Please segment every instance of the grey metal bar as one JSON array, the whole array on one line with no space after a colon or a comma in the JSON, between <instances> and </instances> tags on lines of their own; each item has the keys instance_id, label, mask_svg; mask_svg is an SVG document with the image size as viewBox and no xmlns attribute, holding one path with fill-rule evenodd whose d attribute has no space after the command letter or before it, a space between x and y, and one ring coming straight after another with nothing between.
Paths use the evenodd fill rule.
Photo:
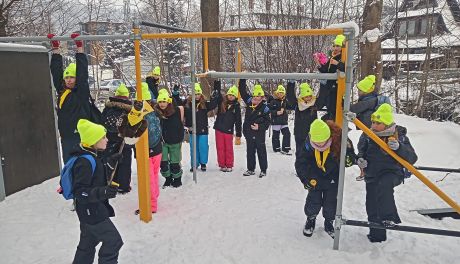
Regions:
<instances>
[{"instance_id":1,"label":"grey metal bar","mask_svg":"<svg viewBox=\"0 0 460 264\"><path fill-rule=\"evenodd\" d=\"M120 34L116 34L114 35L81 35L73 39L69 36L56 36L51 39L52 40L64 41L81 40L93 41L102 40L126 39L134 39L134 35ZM31 37L0 37L0 42L38 42L51 41L45 36L35 36Z\"/></svg>"},{"instance_id":2,"label":"grey metal bar","mask_svg":"<svg viewBox=\"0 0 460 264\"><path fill-rule=\"evenodd\" d=\"M344 220L342 224L347 225L353 226L366 227L380 229L394 230L399 231L418 233L428 234L439 235L445 236L460 237L460 231L452 230L435 229L431 228L426 228L410 226L397 225L393 227L384 227L383 225L375 223L363 221L353 220Z\"/></svg>"},{"instance_id":3,"label":"grey metal bar","mask_svg":"<svg viewBox=\"0 0 460 264\"><path fill-rule=\"evenodd\" d=\"M340 159L339 176L338 189L337 202L335 222L335 229L333 249L337 250L339 249L340 235L340 231L342 223L342 215L343 197L344 189L345 167L346 153L348 133L348 121L347 114L350 109L351 98L352 80L353 63L354 41L354 33L352 29L347 35L348 43L347 53L346 70L345 72L346 76L346 86L345 93L343 114L341 142L341 152Z\"/></svg>"},{"instance_id":4,"label":"grey metal bar","mask_svg":"<svg viewBox=\"0 0 460 264\"><path fill-rule=\"evenodd\" d=\"M193 179L196 184L197 182L197 176L196 165L195 167L197 157L196 152L196 101L196 96L195 92L194 85L196 81L195 62L195 39L190 39L190 61L191 77L191 81L192 103L192 144L193 154L191 155L193 172Z\"/></svg>"},{"instance_id":5,"label":"grey metal bar","mask_svg":"<svg viewBox=\"0 0 460 264\"><path fill-rule=\"evenodd\" d=\"M239 79L237 78L244 79L315 79L334 80L338 80L338 74L334 73L256 73L242 72L238 73L232 72L205 72L206 77L214 78L229 79Z\"/></svg>"},{"instance_id":6,"label":"grey metal bar","mask_svg":"<svg viewBox=\"0 0 460 264\"><path fill-rule=\"evenodd\" d=\"M431 167L419 166L414 166L417 170L434 171L443 172L460 173L460 169L444 168Z\"/></svg>"},{"instance_id":7,"label":"grey metal bar","mask_svg":"<svg viewBox=\"0 0 460 264\"><path fill-rule=\"evenodd\" d=\"M3 169L3 158L0 153L0 202L6 199L6 193L4 183Z\"/></svg>"}]
</instances>

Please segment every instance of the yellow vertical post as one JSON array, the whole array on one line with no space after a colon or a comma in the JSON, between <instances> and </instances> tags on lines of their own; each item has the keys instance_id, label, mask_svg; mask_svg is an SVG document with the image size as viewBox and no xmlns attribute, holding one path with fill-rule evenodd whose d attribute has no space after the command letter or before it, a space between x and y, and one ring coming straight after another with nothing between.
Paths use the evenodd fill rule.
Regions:
<instances>
[{"instance_id":1,"label":"yellow vertical post","mask_svg":"<svg viewBox=\"0 0 460 264\"><path fill-rule=\"evenodd\" d=\"M340 73L337 82L337 87L336 109L336 117L335 121L337 125L341 127L342 126L343 118L343 108L342 101L345 93L346 85L345 73ZM342 61L345 65L348 53L347 55L347 44L348 46L347 42L342 49L341 63Z\"/></svg>"},{"instance_id":2,"label":"yellow vertical post","mask_svg":"<svg viewBox=\"0 0 460 264\"><path fill-rule=\"evenodd\" d=\"M206 37L203 41L204 48L203 52L204 54L204 66L203 64L204 68L204 72L207 72L209 70L208 49L208 40Z\"/></svg>"},{"instance_id":3,"label":"yellow vertical post","mask_svg":"<svg viewBox=\"0 0 460 264\"><path fill-rule=\"evenodd\" d=\"M140 220L141 220L147 223L152 220L152 216L150 200L150 185L148 151L148 136L146 130L140 138L136 145L136 152L138 183L138 196L139 200ZM140 47L140 40L135 38L134 43L135 60L136 80L136 84L137 100L142 100L141 77ZM140 32L139 28L136 25L133 29L134 35L138 35Z\"/></svg>"},{"instance_id":4,"label":"yellow vertical post","mask_svg":"<svg viewBox=\"0 0 460 264\"><path fill-rule=\"evenodd\" d=\"M241 72L242 70L242 53L240 48L238 46L237 57L237 65L236 70L237 72ZM240 93L239 92L238 90L238 101L240 101L241 97Z\"/></svg>"}]
</instances>

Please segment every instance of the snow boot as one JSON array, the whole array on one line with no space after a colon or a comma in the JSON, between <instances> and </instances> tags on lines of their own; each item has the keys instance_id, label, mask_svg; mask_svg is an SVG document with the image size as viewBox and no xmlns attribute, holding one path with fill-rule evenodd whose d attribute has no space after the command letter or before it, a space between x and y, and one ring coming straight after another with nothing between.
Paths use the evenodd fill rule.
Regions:
<instances>
[{"instance_id":1,"label":"snow boot","mask_svg":"<svg viewBox=\"0 0 460 264\"><path fill-rule=\"evenodd\" d=\"M383 219L382 224L385 228L391 228L396 226L396 223L394 221L388 220L384 220Z\"/></svg>"},{"instance_id":2,"label":"snow boot","mask_svg":"<svg viewBox=\"0 0 460 264\"><path fill-rule=\"evenodd\" d=\"M173 178L172 185L172 187L177 188L181 186L182 186L181 177L177 177L179 178Z\"/></svg>"},{"instance_id":3,"label":"snow boot","mask_svg":"<svg viewBox=\"0 0 460 264\"><path fill-rule=\"evenodd\" d=\"M247 171L243 173L243 176L250 176L255 175L255 172L251 170L247 170Z\"/></svg>"},{"instance_id":4,"label":"snow boot","mask_svg":"<svg viewBox=\"0 0 460 264\"><path fill-rule=\"evenodd\" d=\"M324 229L329 235L330 236L333 238L334 238L334 229L333 220L325 220L324 223Z\"/></svg>"},{"instance_id":5,"label":"snow boot","mask_svg":"<svg viewBox=\"0 0 460 264\"><path fill-rule=\"evenodd\" d=\"M281 154L290 156L293 154L291 152L287 150L288 151L282 151L280 152Z\"/></svg>"},{"instance_id":6,"label":"snow boot","mask_svg":"<svg viewBox=\"0 0 460 264\"><path fill-rule=\"evenodd\" d=\"M232 168L226 168L226 172L232 172L233 171Z\"/></svg>"},{"instance_id":7,"label":"snow boot","mask_svg":"<svg viewBox=\"0 0 460 264\"><path fill-rule=\"evenodd\" d=\"M262 178L266 176L266 172L262 171L261 171L259 175L259 178Z\"/></svg>"},{"instance_id":8,"label":"snow boot","mask_svg":"<svg viewBox=\"0 0 460 264\"><path fill-rule=\"evenodd\" d=\"M367 236L368 240L372 243L377 243L386 241L386 237L384 238L378 238L371 236L373 235L368 234Z\"/></svg>"},{"instance_id":9,"label":"snow boot","mask_svg":"<svg viewBox=\"0 0 460 264\"><path fill-rule=\"evenodd\" d=\"M316 216L311 216L313 217L307 217L307 221L306 222L303 230L303 234L308 237L311 237L314 231L315 227L316 220Z\"/></svg>"},{"instance_id":10,"label":"snow boot","mask_svg":"<svg viewBox=\"0 0 460 264\"><path fill-rule=\"evenodd\" d=\"M201 171L205 172L207 169L207 168L206 164L201 164Z\"/></svg>"},{"instance_id":11,"label":"snow boot","mask_svg":"<svg viewBox=\"0 0 460 264\"><path fill-rule=\"evenodd\" d=\"M171 176L170 177L166 177L166 180L162 187L164 190L166 187L170 187L172 184L173 180Z\"/></svg>"},{"instance_id":12,"label":"snow boot","mask_svg":"<svg viewBox=\"0 0 460 264\"><path fill-rule=\"evenodd\" d=\"M221 167L220 170L222 172L227 172L227 168L225 167Z\"/></svg>"}]
</instances>

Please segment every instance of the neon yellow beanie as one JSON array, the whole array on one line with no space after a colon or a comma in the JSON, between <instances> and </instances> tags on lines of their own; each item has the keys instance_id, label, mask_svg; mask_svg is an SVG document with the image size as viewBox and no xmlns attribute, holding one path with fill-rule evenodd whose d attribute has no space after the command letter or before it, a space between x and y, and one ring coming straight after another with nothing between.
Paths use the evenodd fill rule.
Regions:
<instances>
[{"instance_id":1,"label":"neon yellow beanie","mask_svg":"<svg viewBox=\"0 0 460 264\"><path fill-rule=\"evenodd\" d=\"M392 107L390 104L384 103L371 115L371 120L373 121L382 123L388 126L392 125L394 123L394 119L392 111Z\"/></svg>"},{"instance_id":2,"label":"neon yellow beanie","mask_svg":"<svg viewBox=\"0 0 460 264\"><path fill-rule=\"evenodd\" d=\"M80 119L77 124L77 130L80 135L81 143L88 146L92 146L94 145L106 135L106 129L101 125L93 123L91 121L84 119Z\"/></svg>"},{"instance_id":3,"label":"neon yellow beanie","mask_svg":"<svg viewBox=\"0 0 460 264\"><path fill-rule=\"evenodd\" d=\"M327 141L330 137L331 136L331 132L329 127L327 123L320 119L317 119L311 124L309 133L311 141L317 143L323 142Z\"/></svg>"},{"instance_id":4,"label":"neon yellow beanie","mask_svg":"<svg viewBox=\"0 0 460 264\"><path fill-rule=\"evenodd\" d=\"M170 98L168 93L166 92L161 92L163 93L159 93L157 100L157 103L164 102L170 103L172 102L172 98Z\"/></svg>"},{"instance_id":5,"label":"neon yellow beanie","mask_svg":"<svg viewBox=\"0 0 460 264\"><path fill-rule=\"evenodd\" d=\"M115 92L115 96L121 96L128 97L129 95L129 91L124 83L121 83Z\"/></svg>"},{"instance_id":6,"label":"neon yellow beanie","mask_svg":"<svg viewBox=\"0 0 460 264\"><path fill-rule=\"evenodd\" d=\"M202 89L200 84L199 83L195 83L194 87L195 91L195 94L202 94Z\"/></svg>"},{"instance_id":7,"label":"neon yellow beanie","mask_svg":"<svg viewBox=\"0 0 460 264\"><path fill-rule=\"evenodd\" d=\"M159 77L161 74L161 70L159 66L157 66L151 71L150 76L152 76Z\"/></svg>"},{"instance_id":8,"label":"neon yellow beanie","mask_svg":"<svg viewBox=\"0 0 460 264\"><path fill-rule=\"evenodd\" d=\"M235 85L233 86L227 91L227 95L231 95L237 97L238 97L238 89Z\"/></svg>"},{"instance_id":9,"label":"neon yellow beanie","mask_svg":"<svg viewBox=\"0 0 460 264\"><path fill-rule=\"evenodd\" d=\"M66 69L64 71L63 75L63 79L65 79L67 77L76 77L76 64L74 63L70 63Z\"/></svg>"},{"instance_id":10,"label":"neon yellow beanie","mask_svg":"<svg viewBox=\"0 0 460 264\"><path fill-rule=\"evenodd\" d=\"M264 92L261 85L260 84L256 84L254 87L252 95L255 96L264 96Z\"/></svg>"},{"instance_id":11,"label":"neon yellow beanie","mask_svg":"<svg viewBox=\"0 0 460 264\"><path fill-rule=\"evenodd\" d=\"M282 85L278 85L276 92L277 93L281 93L286 94L286 90L284 86Z\"/></svg>"},{"instance_id":12,"label":"neon yellow beanie","mask_svg":"<svg viewBox=\"0 0 460 264\"><path fill-rule=\"evenodd\" d=\"M364 78L364 79L359 82L358 82L357 86L359 90L365 93L370 93L374 91L375 87L376 76L374 75L369 75Z\"/></svg>"},{"instance_id":13,"label":"neon yellow beanie","mask_svg":"<svg viewBox=\"0 0 460 264\"><path fill-rule=\"evenodd\" d=\"M344 42L346 39L346 37L344 35L340 34L339 36L338 34L334 40L334 45L343 46Z\"/></svg>"},{"instance_id":14,"label":"neon yellow beanie","mask_svg":"<svg viewBox=\"0 0 460 264\"><path fill-rule=\"evenodd\" d=\"M300 93L299 97L302 98L309 96L312 96L313 94L313 92L309 84L307 83L303 83L301 84L300 85Z\"/></svg>"},{"instance_id":15,"label":"neon yellow beanie","mask_svg":"<svg viewBox=\"0 0 460 264\"><path fill-rule=\"evenodd\" d=\"M142 94L142 100L150 100L152 99L151 94L149 90L148 85L146 82L142 82L141 84ZM137 92L136 94L136 98L138 98Z\"/></svg>"}]
</instances>

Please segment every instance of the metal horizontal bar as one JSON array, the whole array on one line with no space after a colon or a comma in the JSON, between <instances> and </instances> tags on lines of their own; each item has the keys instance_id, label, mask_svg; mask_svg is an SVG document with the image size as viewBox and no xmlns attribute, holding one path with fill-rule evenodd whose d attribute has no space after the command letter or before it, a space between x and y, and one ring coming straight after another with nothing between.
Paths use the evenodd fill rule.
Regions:
<instances>
[{"instance_id":1,"label":"metal horizontal bar","mask_svg":"<svg viewBox=\"0 0 460 264\"><path fill-rule=\"evenodd\" d=\"M380 224L363 221L353 220L344 220L342 224L346 225L363 227L367 227L379 229L384 229L400 231L418 233L420 233L438 235L447 236L460 237L460 231L450 230L437 229L429 228L425 228L410 226L397 225L393 227L385 227Z\"/></svg>"},{"instance_id":2,"label":"metal horizontal bar","mask_svg":"<svg viewBox=\"0 0 460 264\"><path fill-rule=\"evenodd\" d=\"M133 37L132 35L122 34L118 34L114 35L81 35L73 39L69 36L56 36L51 39L52 40L64 41L81 40L93 41L102 40L126 39L132 39ZM51 41L45 36L35 36L31 37L0 37L0 42L38 42Z\"/></svg>"},{"instance_id":3,"label":"metal horizontal bar","mask_svg":"<svg viewBox=\"0 0 460 264\"><path fill-rule=\"evenodd\" d=\"M342 34L345 30L341 28L339 29L310 29L288 30L270 30L248 31L238 31L216 32L199 32L177 33L162 33L142 34L142 39L149 39L172 38L227 38L254 37L295 36L322 35L333 35Z\"/></svg>"},{"instance_id":4,"label":"metal horizontal bar","mask_svg":"<svg viewBox=\"0 0 460 264\"><path fill-rule=\"evenodd\" d=\"M448 172L456 173L460 173L460 169L442 168L433 167L417 166L413 166L418 170L431 171Z\"/></svg>"},{"instance_id":5,"label":"metal horizontal bar","mask_svg":"<svg viewBox=\"0 0 460 264\"><path fill-rule=\"evenodd\" d=\"M223 78L221 79L296 79L294 80L303 79L317 79L334 80L338 80L338 73L260 73L238 72L208 72L201 74L197 74L198 77Z\"/></svg>"}]
</instances>

